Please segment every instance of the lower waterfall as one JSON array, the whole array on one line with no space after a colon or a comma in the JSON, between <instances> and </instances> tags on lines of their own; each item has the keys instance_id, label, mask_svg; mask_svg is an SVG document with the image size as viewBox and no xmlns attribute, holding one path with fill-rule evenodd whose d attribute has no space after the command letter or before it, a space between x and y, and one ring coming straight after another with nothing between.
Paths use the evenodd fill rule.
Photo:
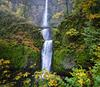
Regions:
<instances>
[{"instance_id":1,"label":"lower waterfall","mask_svg":"<svg viewBox=\"0 0 100 87\"><path fill-rule=\"evenodd\" d=\"M42 69L45 68L46 68L46 69L49 73L51 70L52 54L52 46L53 42L51 38L51 35L48 33L50 33L49 29L44 29L42 30L42 34L43 36L45 41L43 45L43 48L41 53L42 55Z\"/></svg>"}]
</instances>

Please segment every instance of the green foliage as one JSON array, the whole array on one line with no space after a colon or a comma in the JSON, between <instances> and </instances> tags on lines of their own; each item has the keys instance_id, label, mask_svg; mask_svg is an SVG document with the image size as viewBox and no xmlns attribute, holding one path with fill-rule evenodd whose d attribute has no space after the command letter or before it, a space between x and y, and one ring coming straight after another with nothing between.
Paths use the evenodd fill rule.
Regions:
<instances>
[{"instance_id":1,"label":"green foliage","mask_svg":"<svg viewBox=\"0 0 100 87\"><path fill-rule=\"evenodd\" d=\"M6 58L10 60L11 60L11 67L20 68L18 67L22 68L24 65L24 53L23 55L24 50L23 47L17 46L11 46L0 44L0 53L1 57Z\"/></svg>"},{"instance_id":2,"label":"green foliage","mask_svg":"<svg viewBox=\"0 0 100 87\"><path fill-rule=\"evenodd\" d=\"M100 63L96 63L92 70L90 67L89 71L87 71L81 67L78 69L79 68L75 68L71 69L74 71L71 73L69 73L73 76L69 78L70 77L66 77L64 82L63 79L62 81L61 77L56 75L56 73L48 73L44 68L42 71L38 72L36 71L34 75L35 79L35 80L34 84L38 83L39 87L46 87L50 86L61 87L99 87L100 85ZM34 86L36 86L35 84Z\"/></svg>"},{"instance_id":3,"label":"green foliage","mask_svg":"<svg viewBox=\"0 0 100 87\"><path fill-rule=\"evenodd\" d=\"M42 43L44 43L40 41L43 39L42 36L35 26L31 25L32 23L32 22L29 16L28 12L27 7L24 3L20 3L17 10L16 11L16 12L13 11L11 7L12 6L10 1L4 0L0 0L0 9L1 7L0 14L0 38L1 36L0 41L0 56L6 59L10 59L11 61L11 67L16 68L23 68L27 62L27 58L32 59L33 64L33 68L39 69L40 67L40 65L36 65L38 61L39 64L40 62L40 48L42 47ZM35 33L34 31L35 29ZM37 39L38 37L38 41Z\"/></svg>"},{"instance_id":4,"label":"green foliage","mask_svg":"<svg viewBox=\"0 0 100 87\"><path fill-rule=\"evenodd\" d=\"M79 64L83 65L84 66L90 59L89 55L87 51L82 50L82 51L75 52L76 59L76 63Z\"/></svg>"},{"instance_id":5,"label":"green foliage","mask_svg":"<svg viewBox=\"0 0 100 87\"><path fill-rule=\"evenodd\" d=\"M79 14L80 13L80 9L78 7L78 3L79 5L81 1L79 0L72 0L73 5L72 3L73 7L72 14Z\"/></svg>"},{"instance_id":6,"label":"green foliage","mask_svg":"<svg viewBox=\"0 0 100 87\"><path fill-rule=\"evenodd\" d=\"M67 47L71 48L69 49L70 51L73 50L75 54L76 59L75 57L76 62L77 66L79 64L83 66L84 68L88 68L93 62L96 63L100 61L100 49L99 51L100 44L99 46L100 38L100 30L99 26L100 10L99 12L100 4L99 6L100 1L96 0L71 0L72 2L73 7L72 14L71 14L68 16L67 14L69 9L66 9L67 12L63 19L58 26L58 31L61 33L56 33L55 37L54 38L54 57L53 61L54 61L58 58L59 60L62 59L63 56L60 57L60 55L59 56L55 56L59 54L60 54L60 50L65 49ZM60 43L55 43L56 41ZM60 64L59 66L63 68ZM59 64L61 61L57 63ZM66 56L66 51L65 54ZM56 67L56 62L55 65ZM67 1L69 0L65 0ZM68 4L67 7L68 8Z\"/></svg>"},{"instance_id":7,"label":"green foliage","mask_svg":"<svg viewBox=\"0 0 100 87\"><path fill-rule=\"evenodd\" d=\"M93 74L92 73L94 81L94 86L92 87L96 87L100 86L100 62L96 64L95 65L92 70Z\"/></svg>"},{"instance_id":8,"label":"green foliage","mask_svg":"<svg viewBox=\"0 0 100 87\"><path fill-rule=\"evenodd\" d=\"M15 45L11 46L0 44L0 53L1 57L11 60L11 67L16 68L22 68L26 65L24 64L27 64L26 60L28 60L25 58L34 58L33 65L35 64L36 67L39 68L39 65L36 66L37 61L39 63L40 62L39 58L40 60L40 56L38 52L33 52L29 47L25 46L21 46Z\"/></svg>"},{"instance_id":9,"label":"green foliage","mask_svg":"<svg viewBox=\"0 0 100 87\"><path fill-rule=\"evenodd\" d=\"M65 70L61 67L63 67L62 61L63 61L65 57L66 60L69 55L74 53L74 51L69 49L69 47L61 47L54 52L53 61L53 70L59 73L62 72L60 73L65 73ZM58 66L59 66L59 67L58 68Z\"/></svg>"},{"instance_id":10,"label":"green foliage","mask_svg":"<svg viewBox=\"0 0 100 87\"><path fill-rule=\"evenodd\" d=\"M94 50L93 55L97 56L93 58L90 60L94 62L95 63L96 63L100 62L100 44L97 45L99 46L95 45L94 44L93 48L95 51Z\"/></svg>"},{"instance_id":11,"label":"green foliage","mask_svg":"<svg viewBox=\"0 0 100 87\"><path fill-rule=\"evenodd\" d=\"M64 79L70 84L75 87L82 87L87 86L85 87L90 87L90 79L88 77L88 73L86 73L84 69L80 69L75 68L71 69L73 70L73 73L70 74L74 77L69 78L67 77Z\"/></svg>"},{"instance_id":12,"label":"green foliage","mask_svg":"<svg viewBox=\"0 0 100 87\"><path fill-rule=\"evenodd\" d=\"M92 26L91 23L92 22L87 22L87 26L89 26L84 28L84 33L82 33L84 37L85 44L89 47L90 53L90 55L92 55L94 50L93 49L94 45L98 45L97 44L99 41L100 34L99 31L100 33L100 28L97 28L97 29Z\"/></svg>"}]
</instances>

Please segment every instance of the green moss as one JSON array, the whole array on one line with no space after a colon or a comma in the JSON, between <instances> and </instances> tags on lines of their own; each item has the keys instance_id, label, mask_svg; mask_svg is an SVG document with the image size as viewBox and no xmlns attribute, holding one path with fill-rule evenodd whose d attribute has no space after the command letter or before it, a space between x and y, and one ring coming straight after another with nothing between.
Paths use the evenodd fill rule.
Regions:
<instances>
[{"instance_id":1,"label":"green moss","mask_svg":"<svg viewBox=\"0 0 100 87\"><path fill-rule=\"evenodd\" d=\"M32 58L34 60L32 61L34 66L34 63L36 65L37 64L37 65L38 66L34 67L39 69L40 66L40 53L33 51L28 47L26 46L20 46L16 45L10 46L7 45L2 43L2 45L0 42L0 54L1 58L2 58L6 59L11 60L11 64L10 64L12 68L22 68L26 65L24 64L27 64L27 60L29 58ZM39 63L39 66L38 64L36 63ZM27 58L26 60L26 56Z\"/></svg>"},{"instance_id":2,"label":"green moss","mask_svg":"<svg viewBox=\"0 0 100 87\"><path fill-rule=\"evenodd\" d=\"M69 56L69 54L73 53L73 50L71 50L66 47L60 47L58 50L57 48L55 52L54 50L53 63L53 71L57 72L61 74L62 72L63 74L67 71L64 69L63 70L63 66L62 62L64 58Z\"/></svg>"},{"instance_id":3,"label":"green moss","mask_svg":"<svg viewBox=\"0 0 100 87\"><path fill-rule=\"evenodd\" d=\"M11 67L20 68L22 68L24 65L24 50L22 46L16 46L18 45L14 46L9 46L4 44L0 44L0 55L2 58L11 60Z\"/></svg>"},{"instance_id":4,"label":"green moss","mask_svg":"<svg viewBox=\"0 0 100 87\"><path fill-rule=\"evenodd\" d=\"M75 53L76 59L76 63L81 65L85 65L90 59L88 53L88 51L87 53L84 49L83 51L80 51Z\"/></svg>"}]
</instances>

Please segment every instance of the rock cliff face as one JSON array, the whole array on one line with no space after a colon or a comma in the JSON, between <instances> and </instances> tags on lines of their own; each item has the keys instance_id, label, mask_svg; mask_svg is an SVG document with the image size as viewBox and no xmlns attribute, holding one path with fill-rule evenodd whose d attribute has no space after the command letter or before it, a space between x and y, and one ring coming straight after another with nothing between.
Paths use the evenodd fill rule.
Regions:
<instances>
[{"instance_id":1,"label":"rock cliff face","mask_svg":"<svg viewBox=\"0 0 100 87\"><path fill-rule=\"evenodd\" d=\"M45 0L7 0L12 2L13 10L15 10L15 12L18 7L20 3L22 3L26 5L31 18L32 18L33 22L33 24L36 24L37 26L41 26L43 16L45 3ZM58 4L58 0L48 0L49 2L49 10L48 8L49 16L48 17L50 25L54 26L58 26L57 25L59 19L53 19L52 16L57 13L63 11L61 10L67 6L65 6L66 4L64 0L64 3L61 3L65 5L63 6L60 5L62 4Z\"/></svg>"}]
</instances>

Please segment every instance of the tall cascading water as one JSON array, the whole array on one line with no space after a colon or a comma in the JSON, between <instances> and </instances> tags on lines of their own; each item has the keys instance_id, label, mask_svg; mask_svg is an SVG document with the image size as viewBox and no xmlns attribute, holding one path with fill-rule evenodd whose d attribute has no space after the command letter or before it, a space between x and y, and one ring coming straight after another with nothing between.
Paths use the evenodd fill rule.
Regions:
<instances>
[{"instance_id":1,"label":"tall cascading water","mask_svg":"<svg viewBox=\"0 0 100 87\"><path fill-rule=\"evenodd\" d=\"M52 55L52 46L53 42L51 37L51 33L49 28L43 28L45 29L41 29L43 30L41 31L44 39L45 41L43 45L42 52L41 51L42 61L42 69L45 68L46 68L46 69L49 73L51 71L51 67ZM42 26L44 27L48 27L49 23L48 25L48 0L46 0L45 3L45 7L43 19L43 23Z\"/></svg>"}]
</instances>

